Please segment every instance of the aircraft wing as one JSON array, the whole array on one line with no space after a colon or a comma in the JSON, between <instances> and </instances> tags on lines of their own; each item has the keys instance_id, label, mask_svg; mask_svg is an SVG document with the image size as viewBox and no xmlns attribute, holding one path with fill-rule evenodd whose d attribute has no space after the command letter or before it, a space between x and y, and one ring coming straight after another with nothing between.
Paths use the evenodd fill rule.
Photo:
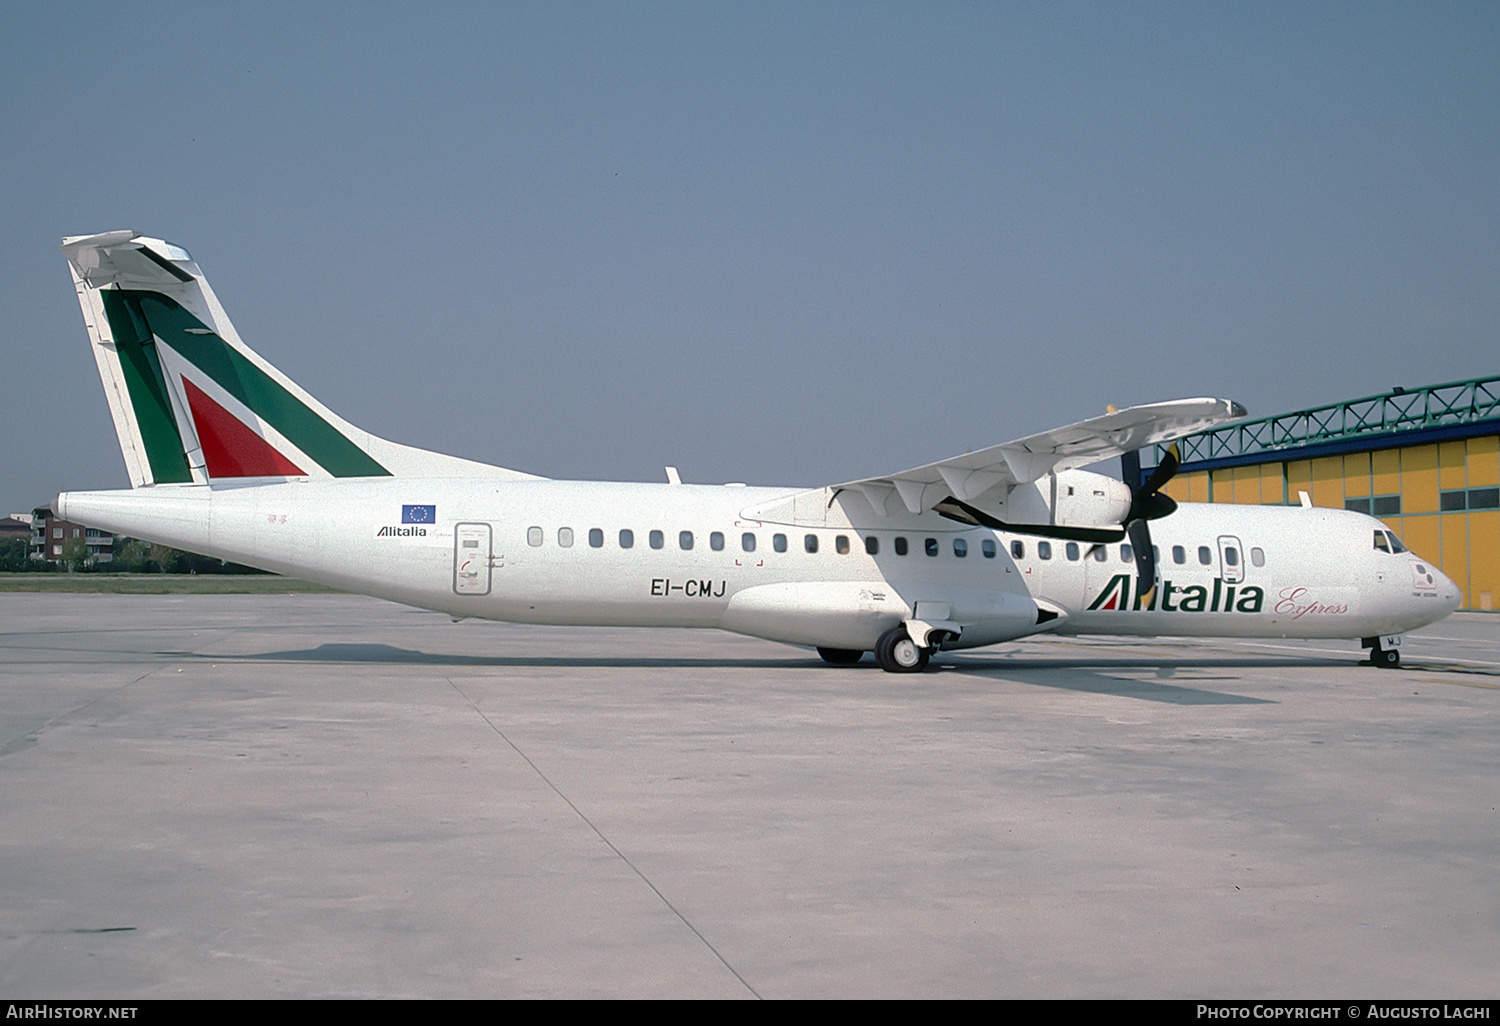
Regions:
<instances>
[{"instance_id":1,"label":"aircraft wing","mask_svg":"<svg viewBox=\"0 0 1500 1026\"><path fill-rule=\"evenodd\" d=\"M932 508L950 496L970 504L997 487L1002 498L1009 487L1038 480L1050 473L1080 467L1152 445L1193 434L1245 416L1245 407L1226 399L1195 398L1138 406L1111 412L1067 426L885 476L844 483L835 489L859 489L878 512L896 508L886 503L896 495L913 515Z\"/></svg>"}]
</instances>

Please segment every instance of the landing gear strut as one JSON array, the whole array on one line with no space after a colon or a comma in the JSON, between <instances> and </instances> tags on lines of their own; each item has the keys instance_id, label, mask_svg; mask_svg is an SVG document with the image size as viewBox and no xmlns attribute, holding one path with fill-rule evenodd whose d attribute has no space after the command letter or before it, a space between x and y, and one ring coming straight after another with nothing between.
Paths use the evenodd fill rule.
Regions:
<instances>
[{"instance_id":1,"label":"landing gear strut","mask_svg":"<svg viewBox=\"0 0 1500 1026\"><path fill-rule=\"evenodd\" d=\"M898 626L882 634L875 647L876 659L883 670L894 673L911 673L924 671L929 661L932 650L918 646L911 638L905 626Z\"/></svg>"}]
</instances>

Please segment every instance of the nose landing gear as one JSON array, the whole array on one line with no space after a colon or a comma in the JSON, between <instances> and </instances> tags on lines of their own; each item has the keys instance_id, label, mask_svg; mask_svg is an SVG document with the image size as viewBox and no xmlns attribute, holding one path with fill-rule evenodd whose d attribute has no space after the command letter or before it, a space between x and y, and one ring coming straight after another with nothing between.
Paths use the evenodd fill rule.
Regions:
<instances>
[{"instance_id":1,"label":"nose landing gear","mask_svg":"<svg viewBox=\"0 0 1500 1026\"><path fill-rule=\"evenodd\" d=\"M1387 648L1381 643L1386 640L1391 640L1399 644L1399 638L1387 639L1380 637L1362 638L1363 646L1370 649L1370 665L1382 668L1398 668L1400 661L1399 649L1394 646Z\"/></svg>"}]
</instances>

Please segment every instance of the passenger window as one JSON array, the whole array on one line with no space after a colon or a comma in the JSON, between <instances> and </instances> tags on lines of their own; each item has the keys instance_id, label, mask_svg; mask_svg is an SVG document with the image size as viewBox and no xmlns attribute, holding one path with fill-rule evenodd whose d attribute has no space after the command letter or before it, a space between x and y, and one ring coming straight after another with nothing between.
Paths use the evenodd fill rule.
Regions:
<instances>
[{"instance_id":1,"label":"passenger window","mask_svg":"<svg viewBox=\"0 0 1500 1026\"><path fill-rule=\"evenodd\" d=\"M966 558L968 551L967 541L962 538L953 538L953 551L956 558Z\"/></svg>"},{"instance_id":2,"label":"passenger window","mask_svg":"<svg viewBox=\"0 0 1500 1026\"><path fill-rule=\"evenodd\" d=\"M932 557L936 557L939 553L939 545L936 539L930 537L925 539L924 544L924 550L927 556Z\"/></svg>"},{"instance_id":3,"label":"passenger window","mask_svg":"<svg viewBox=\"0 0 1500 1026\"><path fill-rule=\"evenodd\" d=\"M981 551L984 558L995 558L997 551L997 547L994 539L990 538L986 538L981 540Z\"/></svg>"},{"instance_id":4,"label":"passenger window","mask_svg":"<svg viewBox=\"0 0 1500 1026\"><path fill-rule=\"evenodd\" d=\"M1025 545L1023 541L1017 540L1012 540L1010 549L1012 558L1017 559L1023 559L1025 556ZM993 544L987 541L986 546L993 549ZM992 554L987 551L986 556Z\"/></svg>"},{"instance_id":5,"label":"passenger window","mask_svg":"<svg viewBox=\"0 0 1500 1026\"><path fill-rule=\"evenodd\" d=\"M874 535L866 537L864 541L866 554L873 555L879 555L879 545L878 538Z\"/></svg>"},{"instance_id":6,"label":"passenger window","mask_svg":"<svg viewBox=\"0 0 1500 1026\"><path fill-rule=\"evenodd\" d=\"M1206 546L1200 546L1198 549L1198 559L1200 564L1206 566L1212 564L1212 550Z\"/></svg>"},{"instance_id":7,"label":"passenger window","mask_svg":"<svg viewBox=\"0 0 1500 1026\"><path fill-rule=\"evenodd\" d=\"M850 551L850 546L849 537L842 535L838 535L835 539L835 548L837 553L841 555L847 555Z\"/></svg>"},{"instance_id":8,"label":"passenger window","mask_svg":"<svg viewBox=\"0 0 1500 1026\"><path fill-rule=\"evenodd\" d=\"M1177 545L1172 547L1172 552L1173 562L1180 565L1186 563L1186 552L1183 546Z\"/></svg>"},{"instance_id":9,"label":"passenger window","mask_svg":"<svg viewBox=\"0 0 1500 1026\"><path fill-rule=\"evenodd\" d=\"M664 547L664 535L662 531L658 530L651 530L648 537L650 548L659 550Z\"/></svg>"},{"instance_id":10,"label":"passenger window","mask_svg":"<svg viewBox=\"0 0 1500 1026\"><path fill-rule=\"evenodd\" d=\"M619 533L619 544L622 549L629 549L633 547L634 540L633 531L629 529L621 529Z\"/></svg>"},{"instance_id":11,"label":"passenger window","mask_svg":"<svg viewBox=\"0 0 1500 1026\"><path fill-rule=\"evenodd\" d=\"M787 538L785 534L778 533L773 535L773 548L776 553L785 553L788 548Z\"/></svg>"},{"instance_id":12,"label":"passenger window","mask_svg":"<svg viewBox=\"0 0 1500 1026\"><path fill-rule=\"evenodd\" d=\"M1233 547L1226 547L1224 550L1224 558L1226 566L1234 567L1239 565L1239 554L1237 548Z\"/></svg>"},{"instance_id":13,"label":"passenger window","mask_svg":"<svg viewBox=\"0 0 1500 1026\"><path fill-rule=\"evenodd\" d=\"M894 540L893 546L895 554L899 556L906 556L909 550L907 537L902 536L897 536Z\"/></svg>"},{"instance_id":14,"label":"passenger window","mask_svg":"<svg viewBox=\"0 0 1500 1026\"><path fill-rule=\"evenodd\" d=\"M1120 558L1123 563L1130 563L1133 559L1133 549L1131 545L1127 544L1122 544L1120 548Z\"/></svg>"},{"instance_id":15,"label":"passenger window","mask_svg":"<svg viewBox=\"0 0 1500 1026\"><path fill-rule=\"evenodd\" d=\"M724 533L715 531L710 534L710 548L714 551L723 551L725 544Z\"/></svg>"},{"instance_id":16,"label":"passenger window","mask_svg":"<svg viewBox=\"0 0 1500 1026\"><path fill-rule=\"evenodd\" d=\"M815 554L818 550L818 537L814 534L806 534L804 540L804 544L805 552L809 554Z\"/></svg>"},{"instance_id":17,"label":"passenger window","mask_svg":"<svg viewBox=\"0 0 1500 1026\"><path fill-rule=\"evenodd\" d=\"M1096 546L1092 549L1092 555L1095 561L1103 563L1107 561L1108 554L1106 546L1101 544Z\"/></svg>"},{"instance_id":18,"label":"passenger window","mask_svg":"<svg viewBox=\"0 0 1500 1026\"><path fill-rule=\"evenodd\" d=\"M1251 561L1254 566L1259 567L1264 566L1265 558L1263 550L1258 547L1253 547L1250 551Z\"/></svg>"},{"instance_id":19,"label":"passenger window","mask_svg":"<svg viewBox=\"0 0 1500 1026\"><path fill-rule=\"evenodd\" d=\"M1066 545L1066 555L1069 561L1077 561L1080 557L1079 545L1075 542L1068 542Z\"/></svg>"},{"instance_id":20,"label":"passenger window","mask_svg":"<svg viewBox=\"0 0 1500 1026\"><path fill-rule=\"evenodd\" d=\"M567 548L572 546L574 541L572 528L567 527L563 527L558 529L557 540L560 547Z\"/></svg>"},{"instance_id":21,"label":"passenger window","mask_svg":"<svg viewBox=\"0 0 1500 1026\"><path fill-rule=\"evenodd\" d=\"M595 528L589 530L588 537L588 541L591 548L599 548L603 547L604 541L603 529Z\"/></svg>"},{"instance_id":22,"label":"passenger window","mask_svg":"<svg viewBox=\"0 0 1500 1026\"><path fill-rule=\"evenodd\" d=\"M693 533L690 531L681 531L679 534L679 545L682 550L692 550L694 542Z\"/></svg>"},{"instance_id":23,"label":"passenger window","mask_svg":"<svg viewBox=\"0 0 1500 1026\"><path fill-rule=\"evenodd\" d=\"M543 529L538 526L528 527L527 536L528 545L535 547L540 547L543 543Z\"/></svg>"},{"instance_id":24,"label":"passenger window","mask_svg":"<svg viewBox=\"0 0 1500 1026\"><path fill-rule=\"evenodd\" d=\"M742 550L745 552L754 552L756 548L756 535L747 531L742 536Z\"/></svg>"},{"instance_id":25,"label":"passenger window","mask_svg":"<svg viewBox=\"0 0 1500 1026\"><path fill-rule=\"evenodd\" d=\"M1039 559L1044 560L1050 560L1052 557L1052 547L1050 541L1039 541L1037 544L1037 554Z\"/></svg>"}]
</instances>

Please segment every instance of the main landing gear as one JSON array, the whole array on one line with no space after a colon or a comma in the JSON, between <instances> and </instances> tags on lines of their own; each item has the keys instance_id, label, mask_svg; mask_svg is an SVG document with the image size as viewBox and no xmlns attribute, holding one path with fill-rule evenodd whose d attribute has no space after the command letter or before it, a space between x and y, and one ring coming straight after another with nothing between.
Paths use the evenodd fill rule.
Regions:
<instances>
[{"instance_id":1,"label":"main landing gear","mask_svg":"<svg viewBox=\"0 0 1500 1026\"><path fill-rule=\"evenodd\" d=\"M932 649L920 647L911 638L905 626L900 625L882 634L875 647L875 656L882 669L894 673L909 673L920 672L927 667Z\"/></svg>"}]
</instances>

